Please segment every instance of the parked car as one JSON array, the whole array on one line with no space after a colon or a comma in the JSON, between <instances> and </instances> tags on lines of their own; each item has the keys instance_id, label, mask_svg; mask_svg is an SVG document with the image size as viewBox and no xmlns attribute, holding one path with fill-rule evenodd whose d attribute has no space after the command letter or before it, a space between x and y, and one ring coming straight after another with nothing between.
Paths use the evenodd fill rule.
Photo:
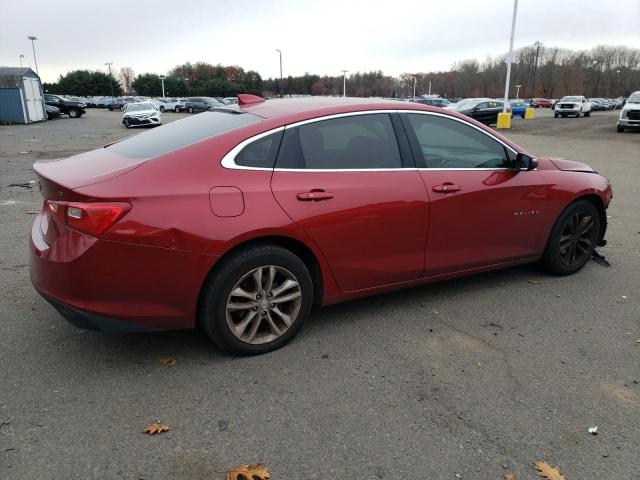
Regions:
<instances>
[{"instance_id":1,"label":"parked car","mask_svg":"<svg viewBox=\"0 0 640 480\"><path fill-rule=\"evenodd\" d=\"M446 107L448 106L450 102L446 99L442 98L424 98L418 97L414 100L410 100L421 104L441 107Z\"/></svg>"},{"instance_id":2,"label":"parked car","mask_svg":"<svg viewBox=\"0 0 640 480\"><path fill-rule=\"evenodd\" d=\"M524 119L526 110L530 105L523 100L510 100L509 103L511 109L512 117L520 117Z\"/></svg>"},{"instance_id":3,"label":"parked car","mask_svg":"<svg viewBox=\"0 0 640 480\"><path fill-rule=\"evenodd\" d=\"M502 112L504 104L503 101L493 100L479 100L474 102L470 102L458 108L458 112L488 125L497 123L498 114Z\"/></svg>"},{"instance_id":4,"label":"parked car","mask_svg":"<svg viewBox=\"0 0 640 480\"><path fill-rule=\"evenodd\" d=\"M225 97L224 100L225 100L229 103L227 104L237 104L238 102L238 101L237 97Z\"/></svg>"},{"instance_id":5,"label":"parked car","mask_svg":"<svg viewBox=\"0 0 640 480\"><path fill-rule=\"evenodd\" d=\"M163 114L166 108L166 99L160 98L155 98L153 99L145 99L144 101L146 101L151 103ZM142 99L137 101L143 101Z\"/></svg>"},{"instance_id":6,"label":"parked car","mask_svg":"<svg viewBox=\"0 0 640 480\"><path fill-rule=\"evenodd\" d=\"M164 105L164 109L167 111L173 111L177 113L181 112L181 111L185 110L185 105L186 101L185 100L173 99L168 99Z\"/></svg>"},{"instance_id":7,"label":"parked car","mask_svg":"<svg viewBox=\"0 0 640 480\"><path fill-rule=\"evenodd\" d=\"M110 97L100 97L96 102L96 108L108 108L108 106L112 103L113 99Z\"/></svg>"},{"instance_id":8,"label":"parked car","mask_svg":"<svg viewBox=\"0 0 640 480\"><path fill-rule=\"evenodd\" d=\"M583 96L563 96L555 106L554 117L557 118L561 116L564 118L570 115L575 115L577 119L582 113L584 117L589 117L591 113L592 107L591 103Z\"/></svg>"},{"instance_id":9,"label":"parked car","mask_svg":"<svg viewBox=\"0 0 640 480\"><path fill-rule=\"evenodd\" d=\"M215 99L211 97L190 97L187 101L185 105L185 109L190 113L196 113L211 110L214 108L224 106L224 104Z\"/></svg>"},{"instance_id":10,"label":"parked car","mask_svg":"<svg viewBox=\"0 0 640 480\"><path fill-rule=\"evenodd\" d=\"M133 97L116 97L107 107L110 111L117 110L124 110L124 106L129 103L133 103L139 101L139 100Z\"/></svg>"},{"instance_id":11,"label":"parked car","mask_svg":"<svg viewBox=\"0 0 640 480\"><path fill-rule=\"evenodd\" d=\"M636 91L630 95L620 112L620 115L617 124L617 132L623 132L628 128L640 128L640 91Z\"/></svg>"},{"instance_id":12,"label":"parked car","mask_svg":"<svg viewBox=\"0 0 640 480\"><path fill-rule=\"evenodd\" d=\"M467 105L481 100L485 101L489 101L492 99L483 97L481 98L472 98L462 99L457 102L453 103L451 103L445 107L445 108L453 110L458 110L465 107Z\"/></svg>"},{"instance_id":13,"label":"parked car","mask_svg":"<svg viewBox=\"0 0 640 480\"><path fill-rule=\"evenodd\" d=\"M59 108L55 107L51 105L45 104L45 108L48 120L51 120L55 118L59 118L60 117L62 113Z\"/></svg>"},{"instance_id":14,"label":"parked car","mask_svg":"<svg viewBox=\"0 0 640 480\"><path fill-rule=\"evenodd\" d=\"M531 106L534 108L551 108L552 104L551 103L548 99L542 98L533 98L531 102Z\"/></svg>"},{"instance_id":15,"label":"parked car","mask_svg":"<svg viewBox=\"0 0 640 480\"><path fill-rule=\"evenodd\" d=\"M150 101L127 103L123 109L124 113L122 119L123 125L127 128L139 126L159 126L161 123L161 113L157 107Z\"/></svg>"},{"instance_id":16,"label":"parked car","mask_svg":"<svg viewBox=\"0 0 640 480\"><path fill-rule=\"evenodd\" d=\"M44 94L45 104L53 106L59 109L61 113L67 115L71 118L79 118L86 113L86 106L84 103L68 100L60 96L49 94Z\"/></svg>"},{"instance_id":17,"label":"parked car","mask_svg":"<svg viewBox=\"0 0 640 480\"><path fill-rule=\"evenodd\" d=\"M604 102L602 99L595 98L591 98L590 100L592 111L602 111L606 109Z\"/></svg>"},{"instance_id":18,"label":"parked car","mask_svg":"<svg viewBox=\"0 0 640 480\"><path fill-rule=\"evenodd\" d=\"M225 351L253 355L279 348L296 335L311 312L312 304L326 305L363 296L489 270L537 261L554 276L577 273L589 260L596 246L604 244L611 187L606 179L581 162L533 156L498 133L459 113L413 103L320 97L261 102L258 97L241 95L238 110L222 109L183 119L78 156L34 163L44 202L31 230L30 275L34 286L68 321L80 327L111 331L154 330L201 327Z\"/></svg>"}]
</instances>

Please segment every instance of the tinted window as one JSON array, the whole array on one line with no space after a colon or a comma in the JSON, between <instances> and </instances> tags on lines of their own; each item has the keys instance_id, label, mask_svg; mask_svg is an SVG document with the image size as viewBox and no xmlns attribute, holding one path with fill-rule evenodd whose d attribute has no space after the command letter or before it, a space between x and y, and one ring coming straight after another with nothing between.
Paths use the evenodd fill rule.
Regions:
<instances>
[{"instance_id":1,"label":"tinted window","mask_svg":"<svg viewBox=\"0 0 640 480\"><path fill-rule=\"evenodd\" d=\"M367 169L402 168L401 157L390 117L386 114L368 114L366 115L357 115L315 122L292 129L288 129L281 149L283 153L278 159L278 168L337 169Z\"/></svg>"},{"instance_id":2,"label":"tinted window","mask_svg":"<svg viewBox=\"0 0 640 480\"><path fill-rule=\"evenodd\" d=\"M413 114L407 114L423 156L423 164L430 168L504 168L509 167L510 163L507 156L507 151L503 145L486 134L469 125L463 123L459 121L433 115Z\"/></svg>"},{"instance_id":3,"label":"tinted window","mask_svg":"<svg viewBox=\"0 0 640 480\"><path fill-rule=\"evenodd\" d=\"M245 147L235 158L236 165L251 167L268 168L273 168L282 136L282 131L264 137L253 142Z\"/></svg>"},{"instance_id":4,"label":"tinted window","mask_svg":"<svg viewBox=\"0 0 640 480\"><path fill-rule=\"evenodd\" d=\"M205 113L169 123L105 147L117 154L131 158L147 158L161 155L185 146L219 134L261 121L260 117L248 113L236 114L217 112L205 112Z\"/></svg>"}]
</instances>

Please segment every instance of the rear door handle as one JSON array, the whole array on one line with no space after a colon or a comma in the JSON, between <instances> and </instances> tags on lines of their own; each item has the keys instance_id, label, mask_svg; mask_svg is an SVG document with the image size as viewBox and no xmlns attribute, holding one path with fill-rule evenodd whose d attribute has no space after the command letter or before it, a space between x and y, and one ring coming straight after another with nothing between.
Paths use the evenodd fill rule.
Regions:
<instances>
[{"instance_id":1,"label":"rear door handle","mask_svg":"<svg viewBox=\"0 0 640 480\"><path fill-rule=\"evenodd\" d=\"M456 192L462 190L462 188L460 185L454 184L450 182L445 182L444 184L438 185L433 186L432 189L433 192L444 193L449 193Z\"/></svg>"},{"instance_id":2,"label":"rear door handle","mask_svg":"<svg viewBox=\"0 0 640 480\"><path fill-rule=\"evenodd\" d=\"M308 192L298 193L296 197L300 201L318 201L327 200L333 198L333 194L319 189L315 189Z\"/></svg>"}]
</instances>

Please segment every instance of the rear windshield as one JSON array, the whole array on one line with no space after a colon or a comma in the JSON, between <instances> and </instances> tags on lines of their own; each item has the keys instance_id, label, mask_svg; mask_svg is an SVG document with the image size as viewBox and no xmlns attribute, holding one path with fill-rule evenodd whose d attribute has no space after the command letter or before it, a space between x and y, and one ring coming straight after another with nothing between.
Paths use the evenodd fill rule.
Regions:
<instances>
[{"instance_id":1,"label":"rear windshield","mask_svg":"<svg viewBox=\"0 0 640 480\"><path fill-rule=\"evenodd\" d=\"M206 112L175 121L104 147L116 154L130 158L148 158L158 156L205 139L261 121L260 117L247 113Z\"/></svg>"}]
</instances>

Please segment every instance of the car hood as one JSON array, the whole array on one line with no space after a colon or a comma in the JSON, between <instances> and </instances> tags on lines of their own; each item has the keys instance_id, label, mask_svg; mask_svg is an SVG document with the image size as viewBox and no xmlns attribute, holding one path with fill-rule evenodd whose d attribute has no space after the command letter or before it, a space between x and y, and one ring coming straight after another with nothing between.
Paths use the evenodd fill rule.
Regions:
<instances>
[{"instance_id":1,"label":"car hood","mask_svg":"<svg viewBox=\"0 0 640 480\"><path fill-rule=\"evenodd\" d=\"M623 111L634 109L632 110L640 110L640 103L626 103L622 108Z\"/></svg>"},{"instance_id":2,"label":"car hood","mask_svg":"<svg viewBox=\"0 0 640 480\"><path fill-rule=\"evenodd\" d=\"M145 110L129 111L124 113L124 116L140 116L153 115L159 113L158 111L149 109L151 110Z\"/></svg>"},{"instance_id":3,"label":"car hood","mask_svg":"<svg viewBox=\"0 0 640 480\"><path fill-rule=\"evenodd\" d=\"M550 163L558 169L564 171L569 171L591 173L597 173L593 168L586 164L581 162L566 159L562 158L552 157L536 157L540 163L541 160Z\"/></svg>"}]
</instances>

